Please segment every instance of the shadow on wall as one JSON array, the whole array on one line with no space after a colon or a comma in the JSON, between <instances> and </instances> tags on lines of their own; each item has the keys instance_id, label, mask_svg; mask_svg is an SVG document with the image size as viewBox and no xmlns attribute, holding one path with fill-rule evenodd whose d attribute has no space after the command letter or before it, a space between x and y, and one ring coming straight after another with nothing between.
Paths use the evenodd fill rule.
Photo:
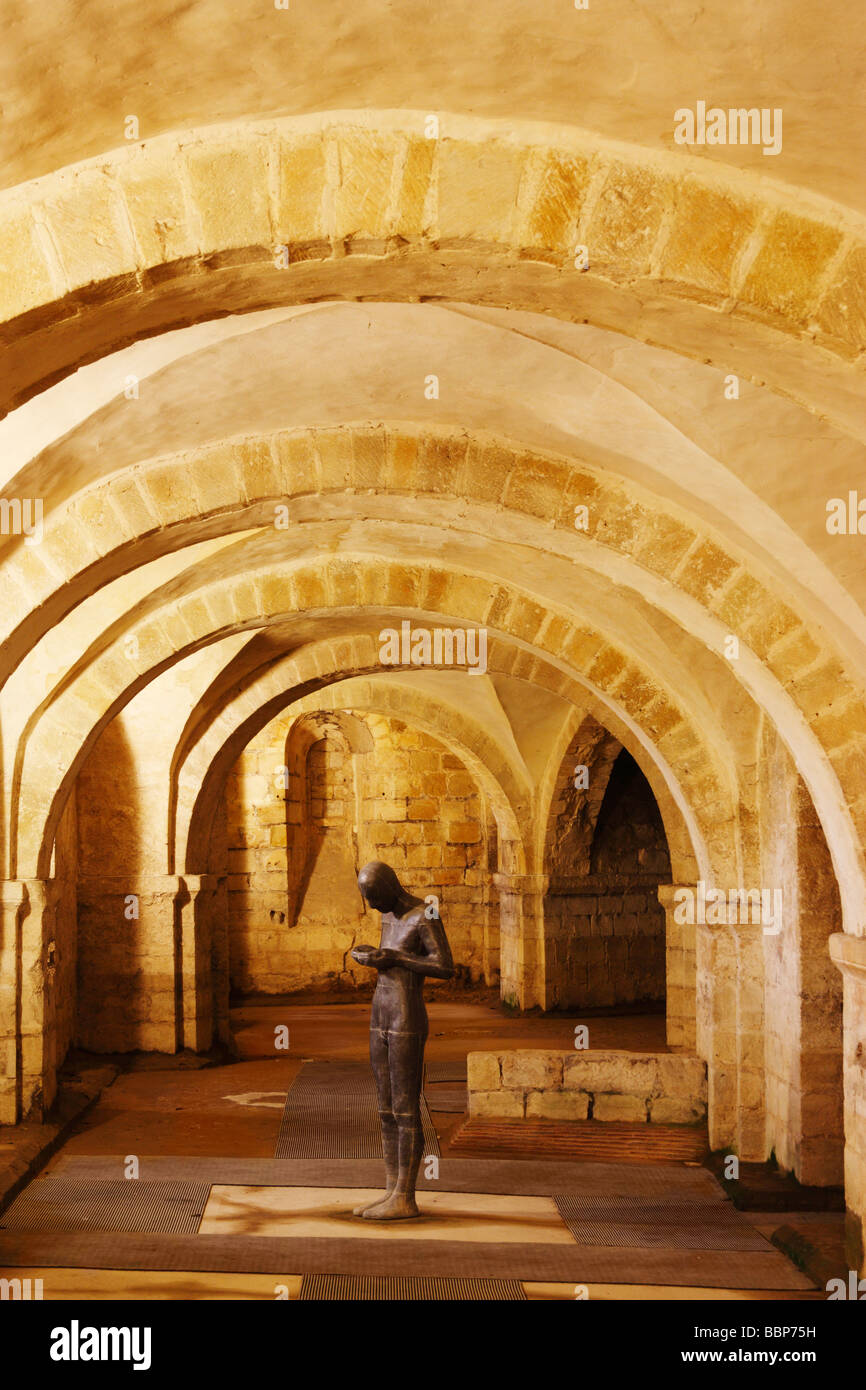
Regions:
<instances>
[{"instance_id":1,"label":"shadow on wall","mask_svg":"<svg viewBox=\"0 0 866 1390\"><path fill-rule=\"evenodd\" d=\"M93 1052L175 1049L173 895L160 894L154 876L149 883L146 874L165 874L162 862L144 863L145 847L159 851L148 831L143 789L137 783L128 732L119 716L102 733L76 780L78 888L77 993L75 1045Z\"/></svg>"}]
</instances>

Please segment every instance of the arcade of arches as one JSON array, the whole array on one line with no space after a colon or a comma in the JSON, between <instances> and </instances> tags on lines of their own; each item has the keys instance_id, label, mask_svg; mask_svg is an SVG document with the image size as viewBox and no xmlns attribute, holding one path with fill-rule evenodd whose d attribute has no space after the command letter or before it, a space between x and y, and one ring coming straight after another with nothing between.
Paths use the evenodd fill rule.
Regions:
<instances>
[{"instance_id":1,"label":"arcade of arches","mask_svg":"<svg viewBox=\"0 0 866 1390\"><path fill-rule=\"evenodd\" d=\"M88 42L106 4L89 0L37 102L26 85L48 39L23 27L0 143L15 132L0 200L0 678L2 921L0 948L0 1121L49 1116L66 1053L203 1052L229 1040L231 998L366 984L348 951L375 931L354 880L367 859L385 858L414 892L439 900L461 978L497 987L511 1012L645 1006L665 1010L668 1048L707 1063L710 1147L779 1166L810 1186L844 1185L850 1258L866 1272L866 586L856 501L863 484L866 223L855 187L851 71L826 73L827 105L805 151L794 110L778 162L737 146L698 153L654 135L693 90L636 3L628 5L659 89L581 94L558 61L550 85L519 69L530 0L496 8L510 80L481 81L464 46L468 8L443 2L429 72L362 63L360 24L337 67L323 63L325 19L233 3L246 63L164 0L148 7L148 24L179 47L145 92L105 53L100 97L87 102ZM766 892L779 909L770 920L683 913L712 889ZM302 26L306 77L286 90L268 25ZM574 26L603 20L562 8L550 44L580 59ZM440 630L466 660L429 662L411 634ZM827 528L827 502L842 498L851 535ZM717 87L733 90L725 58L707 37ZM383 660L383 631L410 635L394 661ZM51 102L81 111L60 133ZM138 112L140 139L123 138L126 108ZM616 45L608 34L598 64L612 74ZM785 2L808 29L807 5Z\"/></svg>"}]
</instances>

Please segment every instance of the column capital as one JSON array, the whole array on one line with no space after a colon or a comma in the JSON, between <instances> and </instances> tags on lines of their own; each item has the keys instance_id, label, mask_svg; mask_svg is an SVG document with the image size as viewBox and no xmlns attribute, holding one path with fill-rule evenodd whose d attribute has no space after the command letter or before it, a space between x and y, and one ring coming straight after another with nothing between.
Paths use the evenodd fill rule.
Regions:
<instances>
[{"instance_id":1,"label":"column capital","mask_svg":"<svg viewBox=\"0 0 866 1390\"><path fill-rule=\"evenodd\" d=\"M866 937L856 937L846 933L834 933L829 938L829 950L831 959L843 974L855 980L860 984L866 985Z\"/></svg>"},{"instance_id":2,"label":"column capital","mask_svg":"<svg viewBox=\"0 0 866 1390\"><path fill-rule=\"evenodd\" d=\"M682 884L671 884L659 884L657 888L657 894L659 902L666 911L671 909L676 906L674 899L676 893L685 889L693 893L696 891L696 883Z\"/></svg>"},{"instance_id":3,"label":"column capital","mask_svg":"<svg viewBox=\"0 0 866 1390\"><path fill-rule=\"evenodd\" d=\"M200 875L183 873L180 880L190 894L201 892L215 891L226 876L210 873Z\"/></svg>"},{"instance_id":4,"label":"column capital","mask_svg":"<svg viewBox=\"0 0 866 1390\"><path fill-rule=\"evenodd\" d=\"M493 882L497 889L516 892L546 892L550 883L549 875L543 874L530 875L524 874L511 874L498 872L493 874Z\"/></svg>"},{"instance_id":5,"label":"column capital","mask_svg":"<svg viewBox=\"0 0 866 1390\"><path fill-rule=\"evenodd\" d=\"M184 881L178 875L151 874L142 873L137 870L127 875L83 875L76 881L86 890L93 893L101 891L105 893L144 892L150 891L167 892L176 891Z\"/></svg>"}]
</instances>

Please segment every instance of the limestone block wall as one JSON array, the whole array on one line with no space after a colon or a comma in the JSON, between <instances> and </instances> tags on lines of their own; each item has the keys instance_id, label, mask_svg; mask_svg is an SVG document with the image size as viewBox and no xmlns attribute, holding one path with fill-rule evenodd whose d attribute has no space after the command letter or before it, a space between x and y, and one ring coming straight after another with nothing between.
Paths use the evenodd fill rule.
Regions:
<instances>
[{"instance_id":1,"label":"limestone block wall","mask_svg":"<svg viewBox=\"0 0 866 1390\"><path fill-rule=\"evenodd\" d=\"M622 1003L661 1001L665 998L665 913L658 899L658 886L671 881L670 857L661 816L650 787L636 763L609 734L591 721L582 725L563 760L552 801L545 856L549 880L544 902L546 1007L609 1006ZM586 786L576 787L573 774L580 767L586 776Z\"/></svg>"},{"instance_id":2,"label":"limestone block wall","mask_svg":"<svg viewBox=\"0 0 866 1390\"><path fill-rule=\"evenodd\" d=\"M664 1000L665 994L665 915L657 897L657 884L639 880L612 888L604 879L588 876L581 880L552 880L545 899L545 920L551 997L549 1007L608 1006L627 1002Z\"/></svg>"},{"instance_id":3,"label":"limestone block wall","mask_svg":"<svg viewBox=\"0 0 866 1390\"><path fill-rule=\"evenodd\" d=\"M347 957L363 917L363 904L354 880L358 872L352 755L336 721L292 739L292 720L281 716L265 727L244 751L226 782L225 805L228 888L229 969L233 989L277 993L335 981L353 983L353 964Z\"/></svg>"},{"instance_id":4,"label":"limestone block wall","mask_svg":"<svg viewBox=\"0 0 866 1390\"><path fill-rule=\"evenodd\" d=\"M705 1062L693 1057L608 1050L567 1052L540 1050L518 1050L501 1052L475 1052L468 1055L469 1116L492 1118L619 1121L690 1125L704 1122L707 1112L707 1075Z\"/></svg>"},{"instance_id":5,"label":"limestone block wall","mask_svg":"<svg viewBox=\"0 0 866 1390\"><path fill-rule=\"evenodd\" d=\"M121 1052L135 1050L174 1052L178 1044L176 998L175 904L178 880L103 875L78 879L79 970L76 1042L82 1048L96 1052Z\"/></svg>"},{"instance_id":6,"label":"limestone block wall","mask_svg":"<svg viewBox=\"0 0 866 1390\"><path fill-rule=\"evenodd\" d=\"M828 937L841 929L841 907L829 852L813 803L778 739L765 736L762 769L762 882L767 886L782 888L784 913L781 932L763 937L765 1008L763 1050L765 1077L767 1149L783 1169L793 1172L801 1182L811 1184L841 1184L843 1177L844 1128L843 1115L842 977L829 957ZM750 1098L741 1094L741 1108Z\"/></svg>"},{"instance_id":7,"label":"limestone block wall","mask_svg":"<svg viewBox=\"0 0 866 1390\"><path fill-rule=\"evenodd\" d=\"M355 986L372 982L370 972L354 964L348 953L353 944L378 937L379 916L367 910L356 885L357 871L368 860L382 859L392 865L410 892L437 895L456 963L472 978L494 978L499 964L496 904L487 885L486 863L495 846L479 789L461 761L430 735L377 715L350 716L367 731L368 747L346 738L339 714L320 715L293 728L291 718L277 717L248 745L228 779L225 798L228 862L228 922L231 983L240 992L278 993L306 987Z\"/></svg>"},{"instance_id":8,"label":"limestone block wall","mask_svg":"<svg viewBox=\"0 0 866 1390\"><path fill-rule=\"evenodd\" d=\"M491 894L489 868L496 855L495 824L487 814L479 787L459 757L449 752L438 740L399 721L370 715L368 720L375 740L375 754L364 766L359 841L364 859L381 859L391 864L410 890L420 896L437 895L455 963L475 981L483 977L492 983L498 972L498 934L496 894Z\"/></svg>"}]
</instances>

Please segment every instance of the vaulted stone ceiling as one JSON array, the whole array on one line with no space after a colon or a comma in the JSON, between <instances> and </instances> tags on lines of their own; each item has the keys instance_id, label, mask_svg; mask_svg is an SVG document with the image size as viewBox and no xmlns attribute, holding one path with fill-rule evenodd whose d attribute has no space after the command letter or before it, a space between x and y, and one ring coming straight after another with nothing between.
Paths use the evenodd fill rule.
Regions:
<instances>
[{"instance_id":1,"label":"vaulted stone ceiling","mask_svg":"<svg viewBox=\"0 0 866 1390\"><path fill-rule=\"evenodd\" d=\"M831 858L841 907L799 916L782 950L808 1006L823 1007L830 931L866 938L866 580L859 537L829 534L825 503L863 488L866 223L866 13L844 1L588 0L410 3L406 0L224 0L88 0L53 6L6 0L0 29L0 500L42 499L45 537L0 540L0 859L33 903L47 902L68 857L75 784L109 789L122 811L113 853L159 878L210 872L213 829L230 769L270 721L352 710L413 725L462 760L495 822L500 888L523 915L503 954L517 998L547 1006L541 894L554 806L581 749L629 750L648 779L662 816L674 881L749 885L778 863L796 889ZM726 961L714 941L688 979L667 982L712 1073L711 1140L760 1159L778 1138L764 1124L763 953L760 937ZM486 628L487 668L474 674L381 665L378 633L402 622ZM675 112L698 105L782 111L782 149L768 156L759 144L677 144ZM846 1078L848 1206L866 1222L861 1070L851 1061ZM50 1062L0 1082L0 1117L17 1117L47 1093ZM769 991L765 1000L785 1018L804 1001ZM62 970L72 958L73 925L58 932Z\"/></svg>"},{"instance_id":2,"label":"vaulted stone ceiling","mask_svg":"<svg viewBox=\"0 0 866 1390\"><path fill-rule=\"evenodd\" d=\"M385 7L377 0L292 0L284 11L256 0L236 0L220 9L183 0L152 0L145 12L132 0L84 0L76 4L37 6L26 0L7 0L0 25L0 86L3 110L0 150L4 186L24 182L123 145L125 117L137 115L141 140L202 125L330 111L417 110L576 127L653 152L673 150L673 112L704 98L709 106L784 108L783 153L770 160L756 147L703 147L701 157L785 182L863 210L866 194L862 178L851 177L866 155L866 92L863 67L866 14L845 0L760 0L707 5L699 0L671 0L662 7L640 0L607 0L578 11L570 0L505 0L494 5L468 5L462 0L393 0Z\"/></svg>"}]
</instances>

